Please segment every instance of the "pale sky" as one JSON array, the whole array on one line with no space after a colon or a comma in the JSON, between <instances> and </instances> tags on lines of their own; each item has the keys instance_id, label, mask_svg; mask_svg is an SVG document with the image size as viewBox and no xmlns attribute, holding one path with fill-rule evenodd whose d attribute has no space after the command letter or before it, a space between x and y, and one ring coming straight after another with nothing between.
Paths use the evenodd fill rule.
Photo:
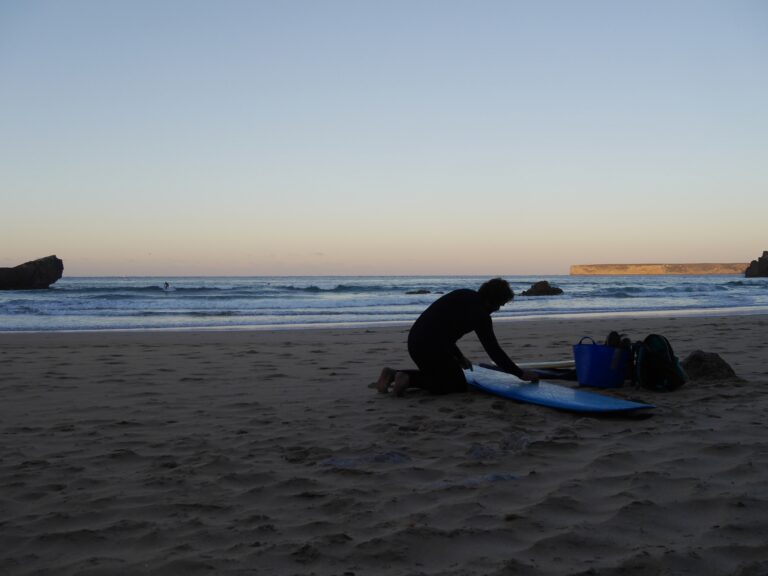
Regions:
<instances>
[{"instance_id":1,"label":"pale sky","mask_svg":"<svg viewBox=\"0 0 768 576\"><path fill-rule=\"evenodd\" d=\"M761 0L516 1L322 0L226 1L158 0L0 0L0 267L54 254L65 260L65 275L464 274L567 274L569 264L647 262L747 262L768 249L768 2Z\"/></svg>"}]
</instances>

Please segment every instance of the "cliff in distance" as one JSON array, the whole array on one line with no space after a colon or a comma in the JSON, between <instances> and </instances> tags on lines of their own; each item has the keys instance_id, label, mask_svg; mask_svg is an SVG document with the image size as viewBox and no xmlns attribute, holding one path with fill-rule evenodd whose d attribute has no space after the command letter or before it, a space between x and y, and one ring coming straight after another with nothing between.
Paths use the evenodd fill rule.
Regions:
<instances>
[{"instance_id":1,"label":"cliff in distance","mask_svg":"<svg viewBox=\"0 0 768 576\"><path fill-rule=\"evenodd\" d=\"M593 264L571 265L570 270L570 275L721 275L744 274L749 264L745 263L689 263L687 264Z\"/></svg>"}]
</instances>

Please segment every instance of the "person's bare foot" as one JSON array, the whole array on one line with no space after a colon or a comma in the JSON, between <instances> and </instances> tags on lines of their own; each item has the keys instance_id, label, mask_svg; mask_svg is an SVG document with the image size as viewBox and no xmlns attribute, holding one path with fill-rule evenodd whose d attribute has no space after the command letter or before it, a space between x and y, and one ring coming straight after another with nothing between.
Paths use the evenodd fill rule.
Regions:
<instances>
[{"instance_id":1,"label":"person's bare foot","mask_svg":"<svg viewBox=\"0 0 768 576\"><path fill-rule=\"evenodd\" d=\"M376 384L376 387L379 393L383 394L387 393L390 385L394 380L396 375L396 371L390 368L386 367L382 369L379 379Z\"/></svg>"},{"instance_id":2,"label":"person's bare foot","mask_svg":"<svg viewBox=\"0 0 768 576\"><path fill-rule=\"evenodd\" d=\"M397 372L394 379L393 391L395 395L399 397L404 395L405 391L410 385L410 379L407 373L403 372Z\"/></svg>"}]
</instances>

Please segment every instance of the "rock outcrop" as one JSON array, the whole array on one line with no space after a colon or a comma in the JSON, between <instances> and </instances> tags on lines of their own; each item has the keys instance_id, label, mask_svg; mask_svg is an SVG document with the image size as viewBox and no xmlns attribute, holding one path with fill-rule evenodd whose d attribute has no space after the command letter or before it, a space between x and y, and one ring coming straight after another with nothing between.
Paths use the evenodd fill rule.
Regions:
<instances>
[{"instance_id":1,"label":"rock outcrop","mask_svg":"<svg viewBox=\"0 0 768 576\"><path fill-rule=\"evenodd\" d=\"M768 251L764 251L761 257L756 260L754 260L750 263L745 272L745 277L768 277Z\"/></svg>"},{"instance_id":2,"label":"rock outcrop","mask_svg":"<svg viewBox=\"0 0 768 576\"><path fill-rule=\"evenodd\" d=\"M747 265L746 263L692 263L690 264L594 264L572 265L570 269L570 275L724 275L741 274Z\"/></svg>"},{"instance_id":3,"label":"rock outcrop","mask_svg":"<svg viewBox=\"0 0 768 576\"><path fill-rule=\"evenodd\" d=\"M522 292L522 296L541 296L558 295L563 294L563 290L559 287L551 286L548 281L540 281L533 284L529 289Z\"/></svg>"},{"instance_id":4,"label":"rock outcrop","mask_svg":"<svg viewBox=\"0 0 768 576\"><path fill-rule=\"evenodd\" d=\"M705 352L700 350L696 350L688 355L681 363L682 367L691 380L714 380L731 379L736 378L736 374L730 365L726 362L716 353Z\"/></svg>"},{"instance_id":5,"label":"rock outcrop","mask_svg":"<svg viewBox=\"0 0 768 576\"><path fill-rule=\"evenodd\" d=\"M55 256L51 255L10 268L0 268L0 289L5 290L40 289L47 288L61 278L63 273L63 261Z\"/></svg>"}]
</instances>

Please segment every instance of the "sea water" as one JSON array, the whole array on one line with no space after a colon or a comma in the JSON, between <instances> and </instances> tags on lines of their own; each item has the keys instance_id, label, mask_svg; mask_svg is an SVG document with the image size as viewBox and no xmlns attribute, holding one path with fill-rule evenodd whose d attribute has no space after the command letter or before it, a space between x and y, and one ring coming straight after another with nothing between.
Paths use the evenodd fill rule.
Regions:
<instances>
[{"instance_id":1,"label":"sea water","mask_svg":"<svg viewBox=\"0 0 768 576\"><path fill-rule=\"evenodd\" d=\"M0 291L0 331L46 331L152 329L260 329L343 326L368 326L410 323L433 301L442 294L457 288L477 288L487 277L457 276L418 277L408 276L326 276L294 277L65 277L46 290L18 291ZM507 276L517 298L494 315L497 320L520 318L622 315L696 315L768 313L768 278L749 279L739 276ZM565 291L559 296L527 297L520 294L538 280L546 280Z\"/></svg>"}]
</instances>

